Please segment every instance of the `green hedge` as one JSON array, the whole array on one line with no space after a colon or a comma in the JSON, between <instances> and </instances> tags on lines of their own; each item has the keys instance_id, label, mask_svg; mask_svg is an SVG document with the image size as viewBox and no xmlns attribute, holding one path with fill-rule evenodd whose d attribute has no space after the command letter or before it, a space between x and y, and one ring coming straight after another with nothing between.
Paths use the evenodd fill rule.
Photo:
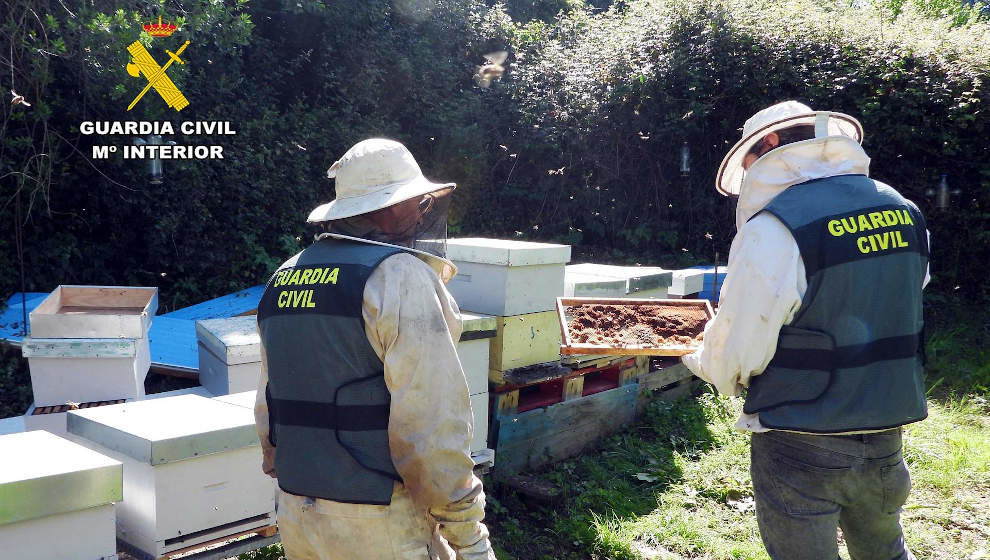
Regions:
<instances>
[{"instance_id":1,"label":"green hedge","mask_svg":"<svg viewBox=\"0 0 990 560\"><path fill-rule=\"evenodd\" d=\"M957 285L972 296L988 296L981 264L990 258L990 198L990 92L990 27L985 23L953 27L955 21L928 19L906 4L897 17L880 5L854 9L837 3L801 1L724 3L683 0L630 2L627 7L596 15L576 11L549 25L538 22L513 27L514 66L501 92L503 103L519 114L501 133L507 152L493 150L497 162L484 203L476 207L486 223L503 224L500 234L549 235L575 243L609 246L636 260L666 260L679 253L709 258L716 247L725 251L734 232L731 203L713 192L715 170L746 118L763 107L785 99L799 99L814 107L848 112L864 122L866 152L873 158L872 175L898 188L926 211L932 233L934 289L954 290ZM936 211L924 191L937 185L941 172L963 193L948 211ZM679 148L689 144L693 171L687 178L679 174ZM705 235L714 234L715 248Z\"/></svg>"},{"instance_id":2,"label":"green hedge","mask_svg":"<svg viewBox=\"0 0 990 560\"><path fill-rule=\"evenodd\" d=\"M375 134L406 141L430 177L458 182L451 232L565 241L577 245L579 254L672 265L709 261L717 250L723 262L733 232L731 204L712 189L715 169L747 116L774 102L795 97L816 107L845 111L863 120L874 176L895 186L926 209L933 235L935 289L960 289L972 297L988 297L980 266L990 258L987 208L990 183L988 23L923 15L924 2L835 3L805 0L722 2L699 0L596 2L512 0L507 6L468 0L336 2L261 0L167 2L165 18L185 12L179 37L190 40L185 66L174 65L168 72L192 103L178 115L151 95L128 114L124 110L140 82L125 73L125 47L163 2L89 0L77 8L56 0L14 0L0 16L4 52L13 52L13 84L9 64L0 69L0 85L25 95L33 107L1 103L3 135L0 150L0 223L10 233L0 236L0 270L17 271L12 193L22 189L28 290L47 290L60 283L158 285L163 312L264 281L274 266L307 242L304 217L313 206L333 196L323 171L353 142ZM148 185L145 165L131 160L92 161L88 154L96 139L77 132L82 120L230 120L239 134L218 141L226 148L224 161L167 161L164 185ZM488 90L477 89L470 77L485 52L508 47L511 52L507 76ZM924 194L944 172L963 193L948 212L936 212ZM690 145L692 173L681 178L678 165L681 145ZM0 274L0 296L19 289L16 273ZM178 137L178 141L213 143L215 139Z\"/></svg>"}]
</instances>

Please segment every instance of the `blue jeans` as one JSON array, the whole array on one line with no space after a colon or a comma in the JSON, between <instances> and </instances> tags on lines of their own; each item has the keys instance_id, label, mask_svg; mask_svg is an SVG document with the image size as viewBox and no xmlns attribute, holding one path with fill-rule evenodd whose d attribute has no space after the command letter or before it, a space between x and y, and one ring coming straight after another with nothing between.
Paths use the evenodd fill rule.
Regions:
<instances>
[{"instance_id":1,"label":"blue jeans","mask_svg":"<svg viewBox=\"0 0 990 560\"><path fill-rule=\"evenodd\" d=\"M855 435L808 435L777 431L756 433L752 436L751 467L759 529L768 552L773 560L833 560L839 558L836 527L841 527L852 560L914 560L914 556L906 549L899 517L910 490L910 477L902 457L901 429L894 429L879 433Z\"/></svg>"}]
</instances>

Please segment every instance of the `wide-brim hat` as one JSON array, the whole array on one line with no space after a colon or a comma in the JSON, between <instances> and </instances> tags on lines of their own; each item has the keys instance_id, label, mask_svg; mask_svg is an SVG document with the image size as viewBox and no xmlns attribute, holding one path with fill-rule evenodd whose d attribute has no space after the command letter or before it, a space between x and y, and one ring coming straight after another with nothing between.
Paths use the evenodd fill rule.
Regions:
<instances>
[{"instance_id":1,"label":"wide-brim hat","mask_svg":"<svg viewBox=\"0 0 990 560\"><path fill-rule=\"evenodd\" d=\"M425 178L419 166L407 148L399 142L380 138L375 138L358 142L328 169L327 176L336 180L336 198L330 202L319 206L310 213L307 221L312 223L342 219L379 210L418 196L441 190L455 187L455 183L435 183Z\"/></svg>"},{"instance_id":2,"label":"wide-brim hat","mask_svg":"<svg viewBox=\"0 0 990 560\"><path fill-rule=\"evenodd\" d=\"M787 128L802 125L814 125L816 139L831 136L843 136L851 138L860 143L863 139L863 128L858 120L847 114L828 111L814 111L807 105L794 101L786 101L764 109L749 118L744 125L742 137L729 151L721 163L717 173L715 185L718 192L726 196L738 195L743 182L744 170L742 166L745 156L755 144L768 134Z\"/></svg>"}]
</instances>

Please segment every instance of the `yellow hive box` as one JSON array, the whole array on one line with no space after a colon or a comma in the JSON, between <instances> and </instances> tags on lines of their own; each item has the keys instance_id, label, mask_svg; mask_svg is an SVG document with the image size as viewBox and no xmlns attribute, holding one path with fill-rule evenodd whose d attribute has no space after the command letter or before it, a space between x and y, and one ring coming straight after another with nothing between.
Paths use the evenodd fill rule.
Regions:
<instances>
[{"instance_id":1,"label":"yellow hive box","mask_svg":"<svg viewBox=\"0 0 990 560\"><path fill-rule=\"evenodd\" d=\"M498 372L530 365L558 360L560 356L561 333L556 311L546 311L534 313L501 317L496 317L496 336L490 340L490 380L500 379Z\"/></svg>"}]
</instances>

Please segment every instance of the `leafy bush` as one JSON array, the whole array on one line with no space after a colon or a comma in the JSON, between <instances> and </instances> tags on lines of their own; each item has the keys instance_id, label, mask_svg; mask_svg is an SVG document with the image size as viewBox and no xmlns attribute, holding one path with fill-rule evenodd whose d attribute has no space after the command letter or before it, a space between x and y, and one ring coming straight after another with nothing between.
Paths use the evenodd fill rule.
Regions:
<instances>
[{"instance_id":1,"label":"leafy bush","mask_svg":"<svg viewBox=\"0 0 990 560\"><path fill-rule=\"evenodd\" d=\"M879 6L799 0L716 3L696 0L640 1L596 15L580 10L565 15L551 26L540 22L512 25L514 64L498 95L520 115L497 133L496 139L509 149L495 152L490 185L472 208L479 224L493 224L500 235L550 236L573 243L617 248L641 261L669 260L682 253L710 258L713 248L705 233L713 233L716 247L726 248L734 232L731 204L712 190L717 165L739 135L738 129L752 113L779 100L800 99L814 107L848 112L863 121L866 131L865 149L873 159L873 176L894 186L925 209L932 232L934 289L960 286L971 295L988 295L982 273L964 263L988 260L990 155L987 77L990 72L990 26L984 23L953 27L952 20L927 18L907 3L896 18ZM950 185L964 191L950 210L937 212L924 192L937 184L940 173L948 173ZM687 178L679 174L680 147L689 145L692 170Z\"/></svg>"},{"instance_id":2,"label":"leafy bush","mask_svg":"<svg viewBox=\"0 0 990 560\"><path fill-rule=\"evenodd\" d=\"M129 113L124 110L143 82L126 74L127 44L139 38L160 60L162 47L141 31L141 25L159 14L144 1L87 3L71 12L56 0L15 0L0 18L4 40L13 47L13 85L33 106L3 104L0 222L13 224L17 206L11 195L21 190L27 289L45 291L59 283L153 285L161 287L162 312L265 281L275 266L304 245L306 214L334 195L324 170L353 143L368 136L385 135L408 143L428 174L470 185L484 150L475 116L487 103L473 88L472 74L483 53L504 45L483 4L469 2L424 3L375 1L358 3L264 0L221 3L205 0L188 0L180 10L164 6L165 19L176 18L181 28L164 46L175 49L180 40L190 40L182 65L175 64L167 72L191 103L178 114L151 93ZM84 121L158 120L166 122L228 120L238 134L224 137L173 137L179 144L222 144L224 160L165 160L165 184L149 185L146 162L120 159L91 160L93 144L130 144L130 136L106 137L80 135L79 124ZM15 243L0 239L0 268L13 271L19 267ZM0 294L9 294L19 284L13 274L0 277ZM0 71L5 89L9 68Z\"/></svg>"}]
</instances>

